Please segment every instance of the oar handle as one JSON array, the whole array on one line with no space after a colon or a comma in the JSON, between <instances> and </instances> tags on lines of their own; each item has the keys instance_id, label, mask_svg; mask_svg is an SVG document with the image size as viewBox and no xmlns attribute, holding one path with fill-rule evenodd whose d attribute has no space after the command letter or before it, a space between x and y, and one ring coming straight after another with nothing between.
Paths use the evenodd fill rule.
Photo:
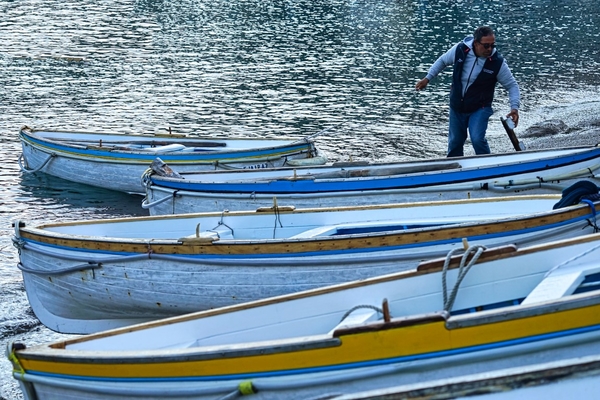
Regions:
<instances>
[{"instance_id":1,"label":"oar handle","mask_svg":"<svg viewBox=\"0 0 600 400\"><path fill-rule=\"evenodd\" d=\"M510 123L507 119L508 118L500 117L500 119L504 128L510 139L513 146L516 151L521 151L523 150L514 131L514 122L513 124L511 119Z\"/></svg>"}]
</instances>

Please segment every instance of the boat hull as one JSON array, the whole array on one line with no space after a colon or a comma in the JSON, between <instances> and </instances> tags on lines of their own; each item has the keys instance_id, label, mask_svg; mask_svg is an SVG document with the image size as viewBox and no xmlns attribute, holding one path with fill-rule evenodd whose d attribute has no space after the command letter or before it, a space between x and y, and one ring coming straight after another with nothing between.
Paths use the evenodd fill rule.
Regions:
<instances>
[{"instance_id":1,"label":"boat hull","mask_svg":"<svg viewBox=\"0 0 600 400\"><path fill-rule=\"evenodd\" d=\"M35 391L38 400L61 398L122 399L127 397L204 399L251 394L258 399L316 398L444 379L458 381L473 374L518 367L528 368L540 364L596 355L600 350L600 291L598 285L600 238L597 234L506 252L492 251L478 262L458 265L459 259L444 259L419 265L416 269L304 292L138 325L56 343L29 347L9 345L7 350L14 367L13 376L21 382L24 392ZM453 304L447 304L445 295L457 289Z\"/></svg>"},{"instance_id":2,"label":"boat hull","mask_svg":"<svg viewBox=\"0 0 600 400\"><path fill-rule=\"evenodd\" d=\"M492 155L361 166L320 167L299 169L182 174L183 178L172 178L151 174L145 178L146 196L142 203L142 207L149 210L150 215L161 215L226 210L252 209L280 204L292 204L298 207L327 207L339 205L382 204L409 201L429 201L493 197L524 192L531 194L560 193L563 189L581 179L596 180L594 171L600 167L600 148L594 147L521 152Z\"/></svg>"},{"instance_id":3,"label":"boat hull","mask_svg":"<svg viewBox=\"0 0 600 400\"><path fill-rule=\"evenodd\" d=\"M460 250L467 243L495 246L509 244L525 245L582 235L593 231L590 210L582 206L553 212L547 211L559 197L522 197L502 201L449 202L426 206L413 204L349 209L344 211L316 212L299 210L291 212L248 212L167 217L147 217L88 223L75 235L77 225L65 224L63 229L53 228L46 230L25 227L17 229L15 241L20 250L20 265L29 301L37 317L49 328L63 333L89 333L153 319L220 307L390 273L408 268L418 261L441 256L454 249ZM283 238L235 240L247 232L258 235L261 229L270 235L277 221L282 225L278 230ZM183 237L199 224L212 236L211 226L219 227L221 236L216 240L212 237ZM381 220L380 232L344 233L365 230L364 225L374 226L377 219ZM125 227L131 221L138 223L135 229ZM174 239L160 239L159 232ZM235 237L227 239L230 228Z\"/></svg>"},{"instance_id":4,"label":"boat hull","mask_svg":"<svg viewBox=\"0 0 600 400\"><path fill-rule=\"evenodd\" d=\"M143 193L144 189L140 178L157 156L182 172L189 172L202 170L271 168L284 166L288 161L304 159L318 155L314 145L310 140L283 140L221 139L210 142L224 146L199 151L181 150L169 151L169 144L164 151L139 150L135 147L136 141L177 144L189 148L203 139L179 136L173 137L166 135L138 135L108 134L80 132L50 132L22 129L20 133L22 148L22 171L27 172L41 172L74 182L130 193ZM109 143L118 141L122 143L127 141L131 148L125 148L121 145L111 147Z\"/></svg>"},{"instance_id":5,"label":"boat hull","mask_svg":"<svg viewBox=\"0 0 600 400\"><path fill-rule=\"evenodd\" d=\"M342 373L331 373L307 374L303 376L291 378L284 376L275 378L255 379L251 398L261 400L318 399L325 394L332 396L400 385L407 385L430 380L449 379L456 378L484 371L490 372L511 367L531 365L526 357L534 357L538 363L587 356L600 353L600 332L591 334L579 335L573 338L549 341L540 346L528 345L515 346L510 349L483 351L474 354L445 357L441 360L392 363L386 366L347 370ZM53 377L47 379L33 376L26 376L29 385L35 388L36 397L25 396L25 400L74 399L109 400L130 400L133 396L150 400L179 399L211 400L230 394L236 397L241 396L239 381L227 382L201 382L190 379L182 379L176 382L163 382L147 380L142 383L122 383L99 380L80 381ZM370 375L368 379L355 378L355 376ZM21 391L26 393L25 383L21 382ZM186 368L174 365L173 368Z\"/></svg>"}]
</instances>

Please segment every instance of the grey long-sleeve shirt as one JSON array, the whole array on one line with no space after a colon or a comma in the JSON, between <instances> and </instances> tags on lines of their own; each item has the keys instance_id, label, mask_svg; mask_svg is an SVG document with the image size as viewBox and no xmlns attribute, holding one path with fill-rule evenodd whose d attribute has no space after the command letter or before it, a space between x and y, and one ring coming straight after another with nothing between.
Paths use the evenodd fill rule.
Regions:
<instances>
[{"instance_id":1,"label":"grey long-sleeve shirt","mask_svg":"<svg viewBox=\"0 0 600 400\"><path fill-rule=\"evenodd\" d=\"M519 87L505 59L497 76L498 82L507 90L511 109L518 110L520 105L520 92ZM463 95L481 71L486 60L486 57L477 57L474 51L469 51L465 60L461 80L462 78ZM427 73L426 78L430 81L440 73L447 67L453 65L455 60L456 49L459 44L456 44L450 49L436 60ZM463 41L469 48L473 48L474 37L466 37ZM495 48L492 54L496 52Z\"/></svg>"}]
</instances>

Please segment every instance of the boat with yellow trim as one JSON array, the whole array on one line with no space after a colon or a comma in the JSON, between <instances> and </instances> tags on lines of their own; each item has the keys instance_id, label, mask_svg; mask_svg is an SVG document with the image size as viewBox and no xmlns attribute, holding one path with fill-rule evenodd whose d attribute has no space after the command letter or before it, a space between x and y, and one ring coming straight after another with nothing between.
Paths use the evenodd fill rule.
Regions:
<instances>
[{"instance_id":1,"label":"boat with yellow trim","mask_svg":"<svg viewBox=\"0 0 600 400\"><path fill-rule=\"evenodd\" d=\"M450 201L407 203L353 207L302 209L277 205L259 210L79 221L36 226L21 222L15 223L14 245L19 249L19 262L29 302L37 318L49 328L62 333L91 333L155 319L224 306L393 272L412 267L414 262L442 256L452 249L463 248L463 241L491 246L514 243L524 245L592 233L596 228L596 205L578 205L552 210L561 197L556 195L538 195Z\"/></svg>"},{"instance_id":2,"label":"boat with yellow trim","mask_svg":"<svg viewBox=\"0 0 600 400\"><path fill-rule=\"evenodd\" d=\"M144 189L139 178L149 166L158 156L181 171L191 171L245 168L251 169L281 167L288 165L302 164L303 159L307 165L323 164L326 160L318 155L313 139L319 132L308 137L298 139L280 138L270 139L196 136L177 134L170 131L162 133L129 134L110 132L71 131L60 131L36 129L25 126L18 132L22 147L22 153L19 158L19 164L23 173L32 173L41 172L74 182L120 191L134 193L143 193Z\"/></svg>"},{"instance_id":3,"label":"boat with yellow trim","mask_svg":"<svg viewBox=\"0 0 600 400\"><path fill-rule=\"evenodd\" d=\"M436 379L446 379L482 372L599 354L600 344L600 235L594 234L520 249L510 246L488 249L474 244L463 255L451 250L446 257L423 263L411 270L147 323L43 345L8 344L7 353L14 366L13 377L18 380L27 400L66 399L166 399L232 399L243 394L258 399L330 398L336 395Z\"/></svg>"}]
</instances>

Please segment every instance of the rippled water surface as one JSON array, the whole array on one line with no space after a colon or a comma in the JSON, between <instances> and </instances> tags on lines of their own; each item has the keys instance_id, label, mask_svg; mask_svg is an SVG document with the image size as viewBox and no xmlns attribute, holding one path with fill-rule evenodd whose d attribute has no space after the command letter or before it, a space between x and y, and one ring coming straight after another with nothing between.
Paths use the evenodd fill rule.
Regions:
<instances>
[{"instance_id":1,"label":"rippled water surface","mask_svg":"<svg viewBox=\"0 0 600 400\"><path fill-rule=\"evenodd\" d=\"M41 327L29 309L17 264L18 256L11 243L12 223L18 219L35 223L144 214L137 197L73 184L43 175L22 175L17 162L20 150L16 132L23 124L39 128L149 132L167 129L197 135L260 137L302 137L330 129L317 137L317 145L332 160L355 160L386 161L445 156L449 70L421 92L412 89L438 55L482 24L494 26L499 50L506 57L522 89L521 131L547 119L561 119L577 134L595 124L600 106L600 4L595 0L545 1L432 1L254 0L224 1L82 0L70 2L47 0L0 1L0 149L2 164L0 171L0 289L3 301L0 306L0 335L3 344L13 340L40 342L66 337ZM510 151L510 144L496 117L508 113L507 95L498 88L494 115L487 135L493 152ZM0 362L1 396L7 399L21 398L4 357Z\"/></svg>"}]
</instances>

